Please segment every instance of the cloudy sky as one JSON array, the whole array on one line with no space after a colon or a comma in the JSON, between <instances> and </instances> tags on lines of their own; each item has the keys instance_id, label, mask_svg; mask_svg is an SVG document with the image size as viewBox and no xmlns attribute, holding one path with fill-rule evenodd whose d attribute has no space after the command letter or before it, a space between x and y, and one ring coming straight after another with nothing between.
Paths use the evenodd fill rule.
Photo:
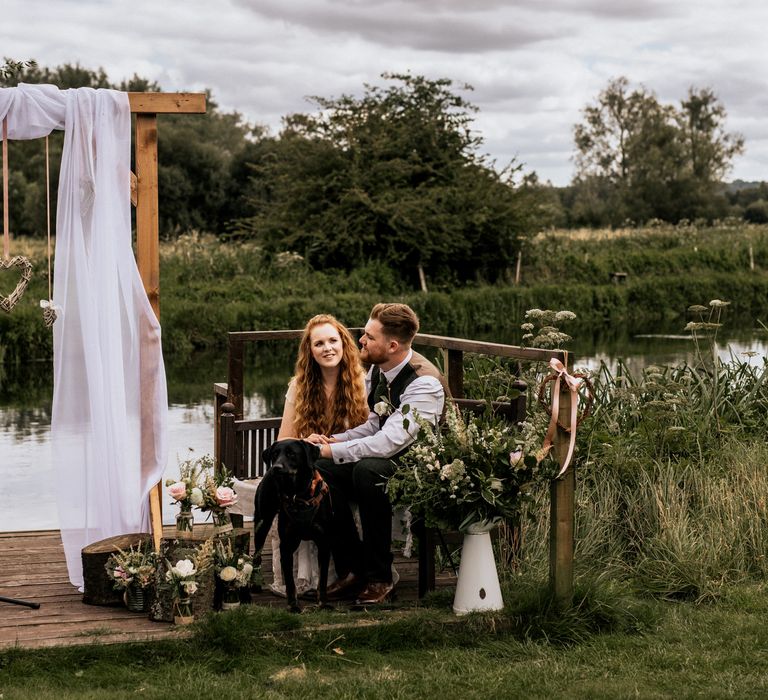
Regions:
<instances>
[{"instance_id":1,"label":"cloudy sky","mask_svg":"<svg viewBox=\"0 0 768 700\"><path fill-rule=\"evenodd\" d=\"M307 95L360 94L362 83L379 83L381 72L411 72L433 78L445 77L475 87L466 97L480 108L475 124L485 141L485 150L502 166L514 158L556 185L568 184L573 172L572 128L585 105L594 100L610 79L622 76L655 92L663 103L679 103L690 86L712 88L728 110L727 129L745 135L747 152L736 160L729 179L768 180L768 51L764 34L768 23L768 3L761 0L185 0L0 0L0 55L20 60L33 58L46 67L75 62L92 69L103 67L113 82L137 74L157 81L166 91L210 89L224 111L238 110L250 121L279 130L281 115L311 109Z\"/></svg>"}]
</instances>

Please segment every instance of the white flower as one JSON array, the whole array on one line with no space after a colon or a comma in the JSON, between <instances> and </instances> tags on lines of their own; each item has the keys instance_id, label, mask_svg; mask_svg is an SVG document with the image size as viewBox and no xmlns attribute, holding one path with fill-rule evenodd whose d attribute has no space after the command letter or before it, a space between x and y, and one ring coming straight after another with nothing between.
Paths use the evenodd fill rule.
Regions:
<instances>
[{"instance_id":1,"label":"white flower","mask_svg":"<svg viewBox=\"0 0 768 700\"><path fill-rule=\"evenodd\" d=\"M443 480L448 479L452 481L462 478L465 473L465 466L462 460L456 459L443 467L440 472L440 478Z\"/></svg>"},{"instance_id":2,"label":"white flower","mask_svg":"<svg viewBox=\"0 0 768 700\"><path fill-rule=\"evenodd\" d=\"M382 400L374 405L373 411L379 416L389 415L390 411L390 405L386 400Z\"/></svg>"},{"instance_id":3,"label":"white flower","mask_svg":"<svg viewBox=\"0 0 768 700\"><path fill-rule=\"evenodd\" d=\"M194 487L191 491L190 500L193 506L198 506L202 505L203 501L203 494L202 490L198 487Z\"/></svg>"},{"instance_id":4,"label":"white flower","mask_svg":"<svg viewBox=\"0 0 768 700\"><path fill-rule=\"evenodd\" d=\"M189 559L185 559L177 562L177 563L171 570L173 574L179 578L183 578L189 576L194 575L196 572L193 562Z\"/></svg>"},{"instance_id":5,"label":"white flower","mask_svg":"<svg viewBox=\"0 0 768 700\"><path fill-rule=\"evenodd\" d=\"M503 490L503 485L501 480L497 478L491 478L489 481L489 489L499 492Z\"/></svg>"},{"instance_id":6,"label":"white flower","mask_svg":"<svg viewBox=\"0 0 768 700\"><path fill-rule=\"evenodd\" d=\"M223 582L230 582L234 580L237 576L237 569L232 566L226 566L219 572L219 576Z\"/></svg>"},{"instance_id":7,"label":"white flower","mask_svg":"<svg viewBox=\"0 0 768 700\"><path fill-rule=\"evenodd\" d=\"M243 566L242 571L243 576L247 580L251 575L253 571L253 567L252 564L246 562Z\"/></svg>"}]
</instances>

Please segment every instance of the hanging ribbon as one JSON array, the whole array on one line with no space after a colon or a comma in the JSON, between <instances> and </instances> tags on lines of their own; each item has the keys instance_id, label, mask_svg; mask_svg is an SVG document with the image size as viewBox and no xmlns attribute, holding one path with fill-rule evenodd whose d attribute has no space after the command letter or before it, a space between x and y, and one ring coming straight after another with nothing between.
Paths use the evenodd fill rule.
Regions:
<instances>
[{"instance_id":1,"label":"hanging ribbon","mask_svg":"<svg viewBox=\"0 0 768 700\"><path fill-rule=\"evenodd\" d=\"M587 380L582 376L569 374L561 361L555 358L551 358L549 364L554 373L542 382L539 393L539 400L543 403L543 394L544 388L548 382L554 381L552 392L552 403L550 411L550 420L540 453L543 457L550 451L554 443L558 425L569 434L569 444L567 453L559 471L555 478L560 478L565 472L570 464L575 447L577 425L580 421L578 413L579 390L584 383L590 390L586 414L592 402L592 393ZM562 426L558 420L561 384L564 381L571 395L570 417L569 426Z\"/></svg>"},{"instance_id":2,"label":"hanging ribbon","mask_svg":"<svg viewBox=\"0 0 768 700\"><path fill-rule=\"evenodd\" d=\"M8 149L7 147L8 139L7 116L2 120L2 169L3 191L3 257L4 261L8 261L10 257L9 211L9 190Z\"/></svg>"},{"instance_id":3,"label":"hanging ribbon","mask_svg":"<svg viewBox=\"0 0 768 700\"><path fill-rule=\"evenodd\" d=\"M7 115L2 122L2 148L3 212L3 257L0 261L0 271L19 267L21 274L20 279L14 290L7 296L0 294L0 310L10 313L12 309L22 296L31 278L32 272L32 266L25 256L16 256L11 259L10 254L9 200L8 136Z\"/></svg>"},{"instance_id":4,"label":"hanging ribbon","mask_svg":"<svg viewBox=\"0 0 768 700\"><path fill-rule=\"evenodd\" d=\"M48 136L45 136L46 207L47 243L48 281L48 299L39 301L40 306L43 310L43 317L45 325L50 328L57 319L58 313L61 309L53 304L52 295L52 277L51 262L52 256L51 233L50 198L50 172L49 141Z\"/></svg>"}]
</instances>

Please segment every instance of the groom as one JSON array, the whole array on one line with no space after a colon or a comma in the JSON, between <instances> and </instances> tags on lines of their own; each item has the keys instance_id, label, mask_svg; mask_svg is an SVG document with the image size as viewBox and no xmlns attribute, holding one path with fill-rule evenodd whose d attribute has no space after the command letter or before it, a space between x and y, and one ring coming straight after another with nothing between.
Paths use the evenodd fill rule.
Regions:
<instances>
[{"instance_id":1,"label":"groom","mask_svg":"<svg viewBox=\"0 0 768 700\"><path fill-rule=\"evenodd\" d=\"M362 362L371 364L366 380L370 413L366 423L332 436L312 435L307 439L321 445L321 459L317 466L330 484L342 490L347 499L358 503L363 536L361 561L352 561L338 570L351 572L330 586L328 592L330 596L339 598L353 593L365 585L356 602L360 605L378 604L388 599L394 588L391 568L392 508L384 489L384 483L397 467L396 459L414 440L420 428L412 416L417 414L426 421L436 424L443 414L448 391L443 377L433 364L412 350L411 344L419 328L418 317L408 305L396 303L382 303L373 307L360 342ZM401 406L408 406L411 416L405 428ZM334 551L334 559L354 557L355 553Z\"/></svg>"}]
</instances>

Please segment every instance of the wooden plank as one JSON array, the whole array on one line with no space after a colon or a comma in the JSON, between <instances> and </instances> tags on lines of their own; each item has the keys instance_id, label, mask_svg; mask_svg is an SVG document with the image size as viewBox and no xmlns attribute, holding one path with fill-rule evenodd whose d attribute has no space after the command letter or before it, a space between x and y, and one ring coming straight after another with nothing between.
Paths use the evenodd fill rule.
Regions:
<instances>
[{"instance_id":1,"label":"wooden plank","mask_svg":"<svg viewBox=\"0 0 768 700\"><path fill-rule=\"evenodd\" d=\"M175 113L206 113L206 93L163 93L141 92L128 92L131 113L142 114Z\"/></svg>"},{"instance_id":2,"label":"wooden plank","mask_svg":"<svg viewBox=\"0 0 768 700\"><path fill-rule=\"evenodd\" d=\"M23 648L47 648L65 646L150 641L157 639L180 638L189 634L189 630L168 623L152 621L145 615L131 613L121 606L95 606L82 604L82 595L67 579L64 551L58 531L0 533L0 595L41 603L39 610L0 602L0 650L17 646ZM4 565L9 547L17 545L20 541L30 547L55 548L58 559L52 556L45 574L32 576L28 568L9 578ZM417 600L417 561L404 559L401 554L395 553L395 564L401 577L398 587L398 596L401 601ZM266 591L252 595L254 604L282 608L286 605L285 600ZM455 585L455 578L449 571L436 574L438 586ZM271 581L271 551L266 550L263 557L266 583ZM203 537L213 534L212 525L195 525ZM165 535L172 535L175 528L171 525L164 528ZM61 574L51 572L54 566Z\"/></svg>"},{"instance_id":3,"label":"wooden plank","mask_svg":"<svg viewBox=\"0 0 768 700\"><path fill-rule=\"evenodd\" d=\"M533 348L525 348L517 346L455 338L419 333L414 340L414 344L467 352L513 358L547 362L554 356L566 365L567 351L554 349L553 350Z\"/></svg>"},{"instance_id":4,"label":"wooden plank","mask_svg":"<svg viewBox=\"0 0 768 700\"><path fill-rule=\"evenodd\" d=\"M414 337L414 345L421 345L452 350L520 359L547 362L553 357L567 365L568 351L553 349L525 348L511 345L419 333ZM250 331L231 332L228 334L230 341L239 341L256 342L276 340L291 340L300 338L303 332L300 328L290 330ZM361 328L350 328L350 332L360 332Z\"/></svg>"}]
</instances>

